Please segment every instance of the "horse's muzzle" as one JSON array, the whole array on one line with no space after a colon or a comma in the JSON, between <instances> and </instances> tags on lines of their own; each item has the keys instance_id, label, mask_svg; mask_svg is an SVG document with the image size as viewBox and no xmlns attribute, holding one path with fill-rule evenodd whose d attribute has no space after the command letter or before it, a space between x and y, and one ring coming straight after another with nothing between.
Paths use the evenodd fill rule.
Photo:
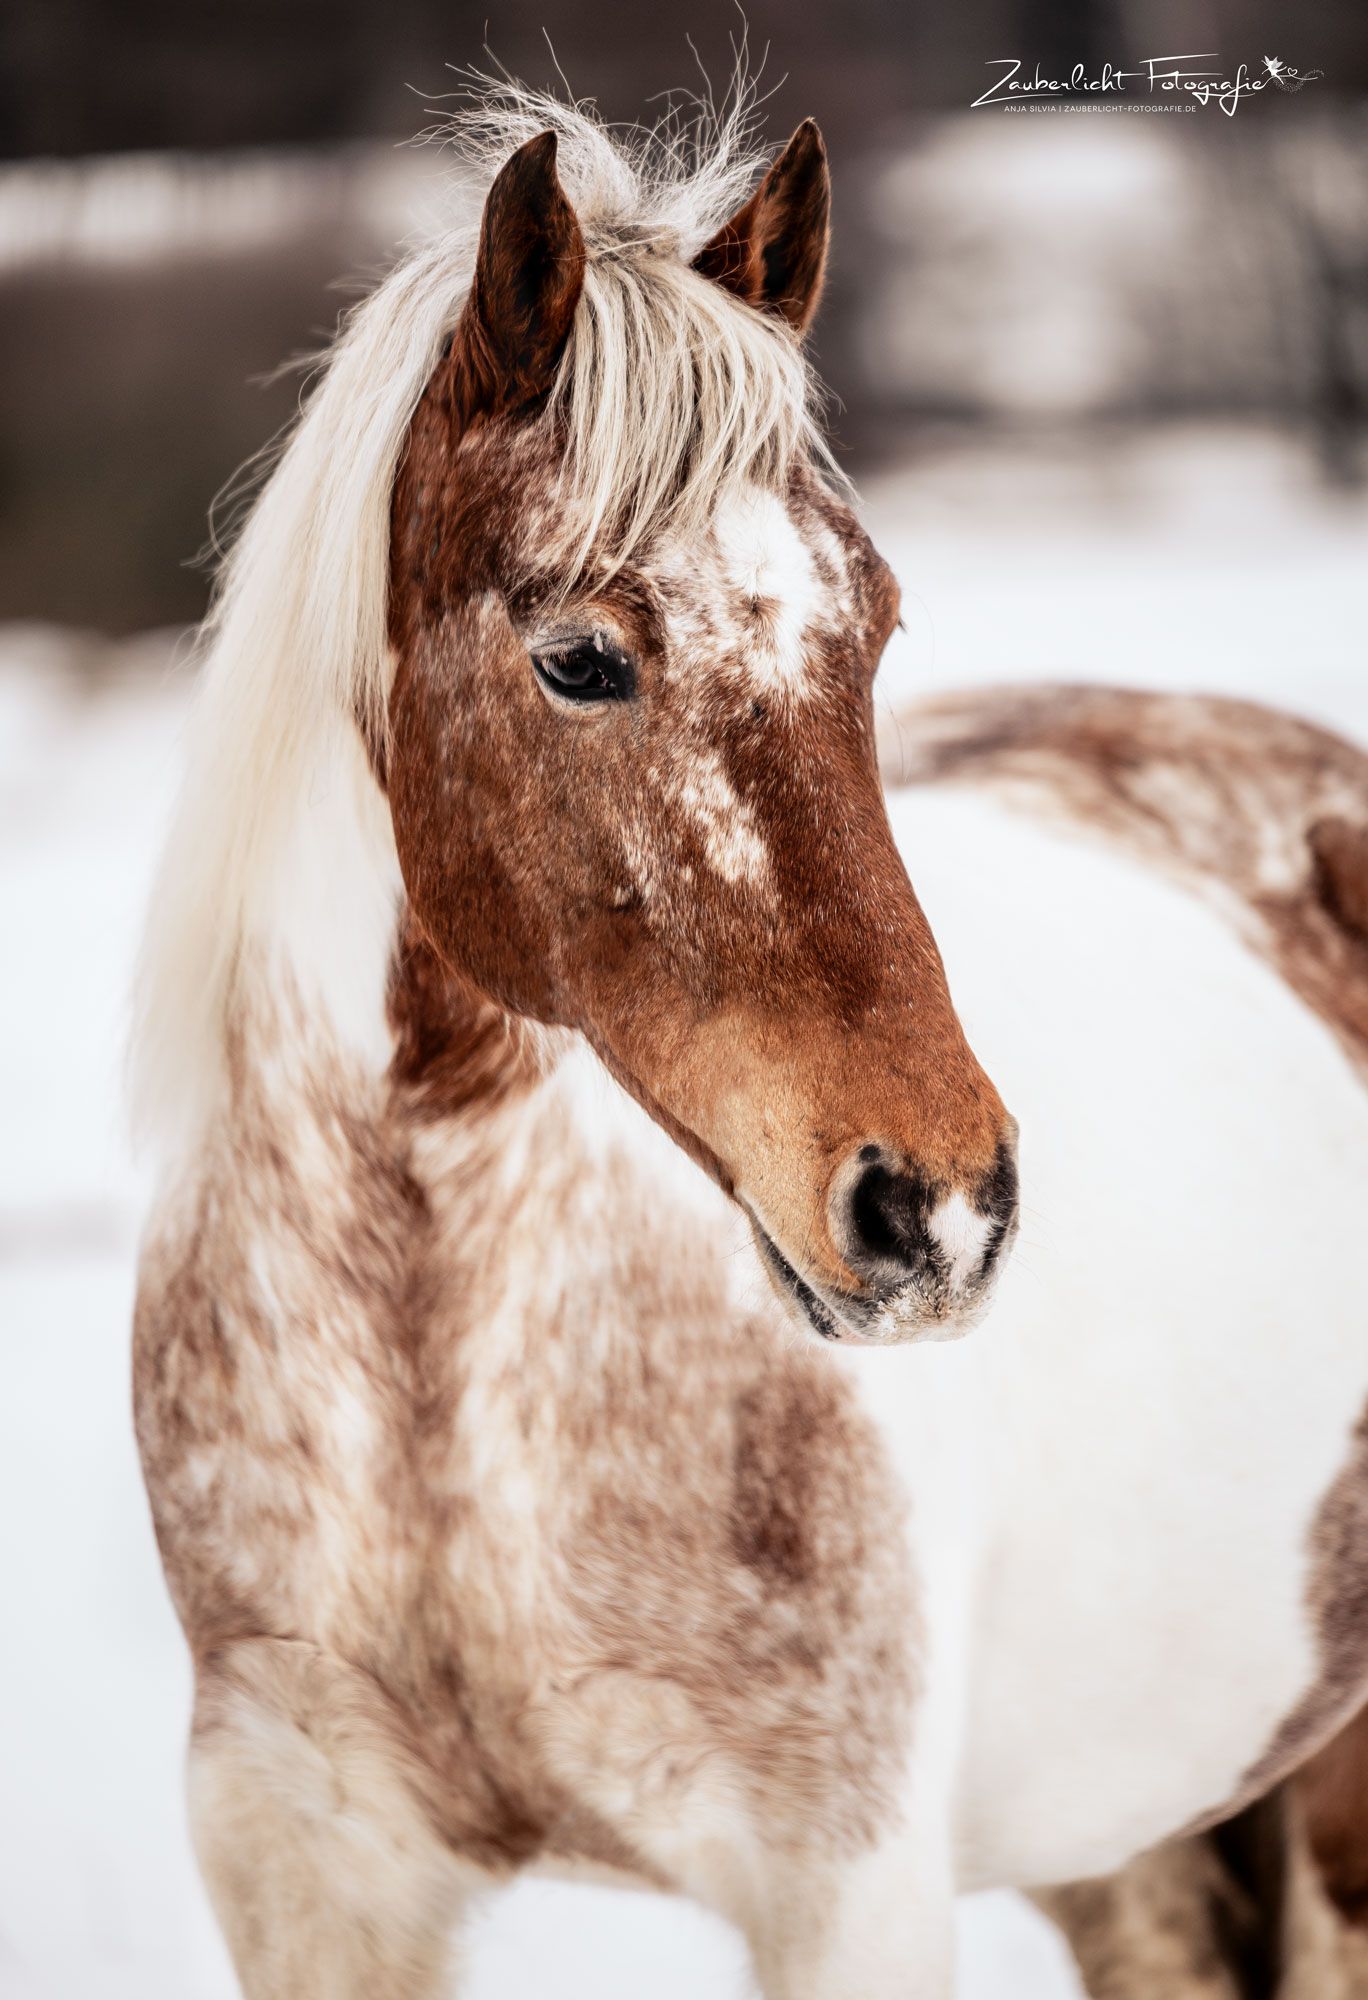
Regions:
<instances>
[{"instance_id":1,"label":"horse's muzzle","mask_svg":"<svg viewBox=\"0 0 1368 2000\"><path fill-rule=\"evenodd\" d=\"M825 1340L881 1344L917 1339L951 1339L968 1330L987 1305L998 1270L1016 1233L1019 1209L1015 1121L1009 1120L991 1168L966 1192L925 1177L875 1144L864 1145L836 1176L830 1203L831 1236L859 1289L847 1289L799 1272L753 1216L761 1252L776 1286L810 1327Z\"/></svg>"}]
</instances>

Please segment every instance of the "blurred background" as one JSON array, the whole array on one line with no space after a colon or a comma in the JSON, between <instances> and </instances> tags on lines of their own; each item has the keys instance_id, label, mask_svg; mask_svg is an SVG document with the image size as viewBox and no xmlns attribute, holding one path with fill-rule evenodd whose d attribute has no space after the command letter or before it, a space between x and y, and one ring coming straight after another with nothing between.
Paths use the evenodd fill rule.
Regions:
<instances>
[{"instance_id":1,"label":"blurred background","mask_svg":"<svg viewBox=\"0 0 1368 2000\"><path fill-rule=\"evenodd\" d=\"M10 944L0 1005L0 1503L9 1616L0 1679L0 1995L6 2000L227 2000L232 1984L188 1856L178 1778L189 1681L146 1525L126 1412L127 1328L142 1187L123 1140L119 1064L130 966L190 686L182 636L205 608L209 504L297 406L300 376L278 366L324 345L340 311L452 197L439 148L410 143L449 107L456 66L496 61L531 83L568 82L615 120L649 117L660 92L725 80L744 24L776 144L808 113L827 133L837 194L831 280L814 347L834 393L833 434L905 590L906 623L885 670L890 699L917 683L1050 676L1217 689L1282 702L1368 741L1368 14L1349 0L965 0L955 9L888 0L751 1L667 0L651 8L545 0L535 9L441 0L252 0L187 7L146 0L14 0L0 19L0 924ZM492 1908L475 1941L475 1997L745 1994L738 1946L717 1924L651 1898L535 1886ZM1059 78L1183 55L1266 79L1269 56L1315 80L1174 112L1175 98L1064 96L1034 108L970 107L1010 56ZM1014 1898L968 1904L961 1944L966 2000L1061 2000L1077 1991L1053 1937Z\"/></svg>"}]
</instances>

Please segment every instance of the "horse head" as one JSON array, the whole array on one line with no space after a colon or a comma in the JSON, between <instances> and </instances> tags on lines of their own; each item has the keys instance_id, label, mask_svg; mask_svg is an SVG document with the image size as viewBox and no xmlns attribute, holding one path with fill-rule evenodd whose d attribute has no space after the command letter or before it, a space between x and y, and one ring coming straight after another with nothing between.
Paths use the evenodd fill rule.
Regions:
<instances>
[{"instance_id":1,"label":"horse head","mask_svg":"<svg viewBox=\"0 0 1368 2000\"><path fill-rule=\"evenodd\" d=\"M896 1339L956 1331L986 1295L1016 1217L1015 1127L961 1031L936 945L890 835L875 760L871 682L899 610L899 589L824 465L811 423L801 339L822 289L830 185L822 138L805 123L738 211L695 246L665 220L625 222L592 193L579 214L558 177L556 133L531 138L503 166L487 195L470 293L414 414L392 498L389 623L395 666L380 760L413 921L452 973L514 1016L579 1031L622 1085L744 1209L777 1286L824 1338Z\"/></svg>"}]
</instances>

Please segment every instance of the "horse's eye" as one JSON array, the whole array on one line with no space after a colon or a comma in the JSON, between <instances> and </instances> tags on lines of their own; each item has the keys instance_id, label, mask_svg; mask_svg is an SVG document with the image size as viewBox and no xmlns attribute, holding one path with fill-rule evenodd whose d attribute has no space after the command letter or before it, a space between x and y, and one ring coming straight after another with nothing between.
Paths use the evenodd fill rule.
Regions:
<instances>
[{"instance_id":1,"label":"horse's eye","mask_svg":"<svg viewBox=\"0 0 1368 2000\"><path fill-rule=\"evenodd\" d=\"M545 649L532 655L533 667L542 686L555 697L583 704L626 699L635 689L631 661L600 633L589 636L547 645Z\"/></svg>"}]
</instances>

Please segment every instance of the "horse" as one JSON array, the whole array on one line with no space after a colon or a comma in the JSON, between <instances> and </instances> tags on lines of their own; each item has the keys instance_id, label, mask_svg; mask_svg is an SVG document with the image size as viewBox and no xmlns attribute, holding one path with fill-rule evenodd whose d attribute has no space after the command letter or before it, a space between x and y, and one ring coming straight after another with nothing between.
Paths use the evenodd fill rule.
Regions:
<instances>
[{"instance_id":1,"label":"horse","mask_svg":"<svg viewBox=\"0 0 1368 2000\"><path fill-rule=\"evenodd\" d=\"M456 1980L463 1914L526 1868L643 1884L698 1899L742 1927L769 2000L941 2000L953 1990L952 1903L960 1889L1095 1877L1303 1765L1368 1692L1352 1592L1364 1552L1365 1275L1352 1250L1368 1177L1368 1103L1344 1053L1364 1025L1350 1010L1364 772L1348 747L1318 740L1289 806L1272 746L1226 761L1234 803L1216 811L1210 743L1161 710L1147 751L1093 723L1056 731L1065 794L1135 790L1140 829L1248 842L1285 957L1272 967L1148 856L1022 819L972 772L1021 738L1005 698L909 716L880 752L871 687L899 596L824 448L803 338L820 296L830 227L828 161L811 122L767 163L738 123L618 135L585 109L514 91L483 104L466 141L489 186L478 223L415 250L355 313L229 555L205 631L184 786L151 902L135 1055L140 1117L161 1169L141 1257L134 1337L135 1423L158 1545L195 1668L187 1786L198 1861L249 2000L418 2000ZM1317 986L1278 894L1331 954Z\"/></svg>"}]
</instances>

